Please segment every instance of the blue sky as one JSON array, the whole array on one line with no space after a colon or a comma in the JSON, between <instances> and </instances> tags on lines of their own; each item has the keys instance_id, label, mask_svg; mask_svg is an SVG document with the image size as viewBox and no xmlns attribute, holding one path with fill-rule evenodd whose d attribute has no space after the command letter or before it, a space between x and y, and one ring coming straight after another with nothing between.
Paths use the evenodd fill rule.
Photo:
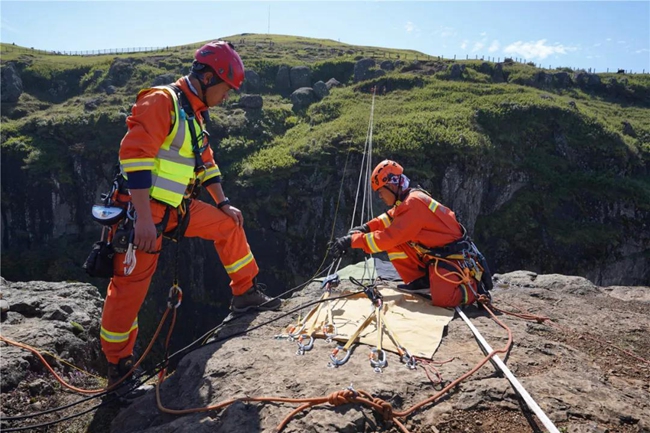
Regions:
<instances>
[{"instance_id":1,"label":"blue sky","mask_svg":"<svg viewBox=\"0 0 650 433\"><path fill-rule=\"evenodd\" d=\"M576 68L592 68L599 72L621 68L635 72L650 71L650 1L555 1L539 2L517 1L394 2L300 1L296 2L146 1L2 1L0 3L1 41L40 49L66 51L183 45L243 33L268 33L270 8L270 33L333 39L350 44L412 49L428 54L462 58L480 56L499 58L510 57L524 58L546 67L569 66Z\"/></svg>"}]
</instances>

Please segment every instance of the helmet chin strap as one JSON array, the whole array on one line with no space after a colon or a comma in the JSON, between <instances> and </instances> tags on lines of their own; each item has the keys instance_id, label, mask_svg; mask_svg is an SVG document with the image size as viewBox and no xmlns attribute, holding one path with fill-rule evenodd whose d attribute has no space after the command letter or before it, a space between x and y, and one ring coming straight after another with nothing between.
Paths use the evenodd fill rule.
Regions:
<instances>
[{"instance_id":1,"label":"helmet chin strap","mask_svg":"<svg viewBox=\"0 0 650 433\"><path fill-rule=\"evenodd\" d=\"M401 190L401 186L398 186L397 192L395 192L386 185L384 185L383 188L385 188L393 194L395 198L393 205L394 206L397 202L398 201Z\"/></svg>"},{"instance_id":2,"label":"helmet chin strap","mask_svg":"<svg viewBox=\"0 0 650 433\"><path fill-rule=\"evenodd\" d=\"M204 84L203 80L204 74L202 73L198 73L194 71L190 72L197 80L201 89L202 97L201 99L203 103L207 106L208 106L206 98L206 92L208 88L213 86L217 84L217 81L214 76L212 78L208 84Z\"/></svg>"}]
</instances>

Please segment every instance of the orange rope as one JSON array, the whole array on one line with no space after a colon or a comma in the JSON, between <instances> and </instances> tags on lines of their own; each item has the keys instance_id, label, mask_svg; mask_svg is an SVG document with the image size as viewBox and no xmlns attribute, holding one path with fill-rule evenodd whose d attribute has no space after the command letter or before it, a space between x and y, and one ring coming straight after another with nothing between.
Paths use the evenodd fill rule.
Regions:
<instances>
[{"instance_id":1,"label":"orange rope","mask_svg":"<svg viewBox=\"0 0 650 433\"><path fill-rule=\"evenodd\" d=\"M76 387L66 382L56 373L52 367L36 348L13 340L0 335L0 340L12 345L32 352L45 366L63 386L73 391L83 394L95 394L114 389L122 382L137 368L151 350L156 339L169 312L169 307L165 312L152 339L143 354L128 373L112 386L110 388L94 389L85 389Z\"/></svg>"},{"instance_id":2,"label":"orange rope","mask_svg":"<svg viewBox=\"0 0 650 433\"><path fill-rule=\"evenodd\" d=\"M405 418L423 406L435 401L479 369L495 355L501 353L507 353L512 343L512 334L509 328L497 319L493 312L485 305L486 309L495 321L508 332L508 342L503 349L493 351L471 370L451 383L433 396L417 404L405 411L395 412L389 402L379 398L374 398L367 392L362 390L356 391L349 389L333 392L327 396L307 398L261 397L245 397L226 400L214 405L199 408L179 409L171 409L163 406L160 393L160 386L164 381L164 369L162 370L156 385L156 401L160 412L176 415L184 415L221 409L238 401L243 402L274 402L300 404L300 406L289 413L276 428L276 432L283 430L293 417L299 413L315 406L327 403L334 406L352 403L365 405L381 415L386 423L393 424L404 433L409 433L405 426L398 418ZM478 300L487 304L488 300L484 295ZM169 334L170 336L174 326L170 326ZM441 364L449 362L454 358L440 363Z\"/></svg>"}]
</instances>

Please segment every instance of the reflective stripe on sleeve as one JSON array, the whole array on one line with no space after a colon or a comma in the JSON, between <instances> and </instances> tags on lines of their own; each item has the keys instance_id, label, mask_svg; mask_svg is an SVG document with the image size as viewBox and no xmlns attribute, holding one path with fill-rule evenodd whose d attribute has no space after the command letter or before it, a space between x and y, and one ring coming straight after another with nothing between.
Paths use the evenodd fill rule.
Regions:
<instances>
[{"instance_id":1,"label":"reflective stripe on sleeve","mask_svg":"<svg viewBox=\"0 0 650 433\"><path fill-rule=\"evenodd\" d=\"M364 235L365 240L370 250L374 253L381 252L381 251L377 246L375 242L374 237L372 233L369 233Z\"/></svg>"}]
</instances>

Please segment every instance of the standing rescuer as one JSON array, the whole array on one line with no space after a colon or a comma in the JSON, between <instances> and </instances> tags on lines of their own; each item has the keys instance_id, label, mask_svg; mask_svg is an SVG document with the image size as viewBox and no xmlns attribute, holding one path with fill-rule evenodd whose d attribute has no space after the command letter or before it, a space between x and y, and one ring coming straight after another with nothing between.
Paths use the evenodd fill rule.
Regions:
<instances>
[{"instance_id":1,"label":"standing rescuer","mask_svg":"<svg viewBox=\"0 0 650 433\"><path fill-rule=\"evenodd\" d=\"M473 303L479 294L491 289L491 277L484 258L473 243L466 235L464 227L458 222L453 211L438 202L422 189L409 187L410 180L404 175L402 166L395 161L385 160L376 166L371 175L371 185L385 204L391 207L387 212L361 226L352 228L348 235L335 239L330 248L334 255L339 256L351 247L361 249L368 253L387 252L390 260L405 283L402 287L404 291L430 295L434 306L451 307Z\"/></svg>"},{"instance_id":2,"label":"standing rescuer","mask_svg":"<svg viewBox=\"0 0 650 433\"><path fill-rule=\"evenodd\" d=\"M112 386L130 371L133 365L133 349L138 331L137 316L155 271L162 243L161 232L211 240L231 280L232 298L231 309L237 313L251 309L266 310L280 308L281 300L268 297L254 280L259 269L248 244L244 230L242 211L231 205L221 186L221 172L215 162L204 126L208 108L220 104L232 89L239 89L244 79L244 65L231 43L216 40L196 50L190 73L172 84L141 91L126 122L128 130L121 143L119 155L122 174L127 180L136 215L132 243L135 249L134 267L125 266L126 253L116 253L113 261L114 273L108 287L102 315L101 338L102 349L109 363L108 386ZM199 186L205 187L216 203L216 207L194 198Z\"/></svg>"}]
</instances>

